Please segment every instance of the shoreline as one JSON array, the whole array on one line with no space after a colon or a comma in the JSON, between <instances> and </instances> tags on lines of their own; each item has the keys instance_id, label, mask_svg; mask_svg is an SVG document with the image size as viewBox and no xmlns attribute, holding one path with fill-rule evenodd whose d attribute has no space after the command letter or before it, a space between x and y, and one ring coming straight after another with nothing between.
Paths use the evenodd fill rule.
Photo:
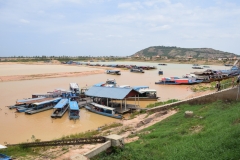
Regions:
<instances>
[{"instance_id":1,"label":"shoreline","mask_svg":"<svg viewBox=\"0 0 240 160\"><path fill-rule=\"evenodd\" d=\"M42 79L53 78L68 77L72 77L83 76L97 74L101 74L105 72L104 70L95 70L91 71L87 71L73 72L68 72L52 73L39 74L25 75L16 75L4 76L0 76L0 82L17 81L27 80Z\"/></svg>"}]
</instances>

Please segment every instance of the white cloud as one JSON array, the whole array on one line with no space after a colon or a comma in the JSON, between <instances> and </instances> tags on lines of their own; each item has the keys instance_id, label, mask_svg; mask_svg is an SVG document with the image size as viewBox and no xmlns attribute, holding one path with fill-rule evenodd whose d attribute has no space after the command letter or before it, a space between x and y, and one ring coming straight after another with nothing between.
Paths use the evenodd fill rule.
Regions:
<instances>
[{"instance_id":1,"label":"white cloud","mask_svg":"<svg viewBox=\"0 0 240 160\"><path fill-rule=\"evenodd\" d=\"M105 37L112 38L116 38L114 37L118 38L122 38L122 36L120 35L108 35Z\"/></svg>"},{"instance_id":2,"label":"white cloud","mask_svg":"<svg viewBox=\"0 0 240 160\"><path fill-rule=\"evenodd\" d=\"M25 19L20 19L19 21L22 23L29 23L31 22Z\"/></svg>"},{"instance_id":3,"label":"white cloud","mask_svg":"<svg viewBox=\"0 0 240 160\"><path fill-rule=\"evenodd\" d=\"M157 26L150 28L150 31L158 31L167 30L171 28L169 25L164 25L160 26Z\"/></svg>"}]
</instances>

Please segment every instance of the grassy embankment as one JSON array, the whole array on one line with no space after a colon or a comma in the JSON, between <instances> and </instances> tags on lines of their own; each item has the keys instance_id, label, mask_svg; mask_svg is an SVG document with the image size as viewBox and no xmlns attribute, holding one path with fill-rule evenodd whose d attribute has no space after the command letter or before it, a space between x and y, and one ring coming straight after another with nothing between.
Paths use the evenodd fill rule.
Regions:
<instances>
[{"instance_id":1,"label":"grassy embankment","mask_svg":"<svg viewBox=\"0 0 240 160\"><path fill-rule=\"evenodd\" d=\"M215 87L217 82L215 80L214 82L208 83L199 83L201 84L191 86L190 89L195 92L198 92L212 90L216 90L216 88ZM229 88L233 86L232 82L232 78L228 78L230 79L225 79L220 82L221 84L221 89L224 89ZM235 83L236 86L236 77L234 81Z\"/></svg>"},{"instance_id":2,"label":"grassy embankment","mask_svg":"<svg viewBox=\"0 0 240 160\"><path fill-rule=\"evenodd\" d=\"M102 159L109 160L107 159L131 160L136 159L140 160L153 159L176 159L180 160L191 159L191 160L196 159L202 160L203 159L240 159L240 107L240 102L224 102L218 101L214 103L203 105L183 105L179 106L179 112L163 121L148 128L133 136L139 136L139 140L125 145L124 150L116 149L111 154L103 153L93 159ZM190 110L194 112L194 117L190 118L184 118L184 112Z\"/></svg>"}]
</instances>

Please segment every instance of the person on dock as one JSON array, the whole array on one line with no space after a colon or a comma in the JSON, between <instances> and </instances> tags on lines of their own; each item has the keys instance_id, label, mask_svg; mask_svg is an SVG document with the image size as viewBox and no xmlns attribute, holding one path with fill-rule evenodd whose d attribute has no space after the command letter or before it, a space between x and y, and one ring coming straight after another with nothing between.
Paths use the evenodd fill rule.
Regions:
<instances>
[{"instance_id":1,"label":"person on dock","mask_svg":"<svg viewBox=\"0 0 240 160\"><path fill-rule=\"evenodd\" d=\"M217 92L221 90L221 86L220 81L217 81L217 83L215 87L217 90Z\"/></svg>"},{"instance_id":2,"label":"person on dock","mask_svg":"<svg viewBox=\"0 0 240 160\"><path fill-rule=\"evenodd\" d=\"M235 77L232 77L232 89L235 85Z\"/></svg>"},{"instance_id":3,"label":"person on dock","mask_svg":"<svg viewBox=\"0 0 240 160\"><path fill-rule=\"evenodd\" d=\"M238 75L237 79L236 83L237 81L237 86L239 86L240 79L240 75Z\"/></svg>"}]
</instances>

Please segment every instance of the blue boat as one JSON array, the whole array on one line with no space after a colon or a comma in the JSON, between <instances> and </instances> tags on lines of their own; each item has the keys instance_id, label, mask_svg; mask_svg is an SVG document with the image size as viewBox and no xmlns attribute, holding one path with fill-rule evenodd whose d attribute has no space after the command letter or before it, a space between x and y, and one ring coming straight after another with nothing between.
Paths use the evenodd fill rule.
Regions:
<instances>
[{"instance_id":1,"label":"blue boat","mask_svg":"<svg viewBox=\"0 0 240 160\"><path fill-rule=\"evenodd\" d=\"M70 121L72 119L79 119L80 118L80 114L79 116L80 112L79 107L77 101L73 100L74 101L69 100L69 117Z\"/></svg>"},{"instance_id":2,"label":"blue boat","mask_svg":"<svg viewBox=\"0 0 240 160\"><path fill-rule=\"evenodd\" d=\"M163 71L159 71L158 73L159 75L163 75Z\"/></svg>"},{"instance_id":3,"label":"blue boat","mask_svg":"<svg viewBox=\"0 0 240 160\"><path fill-rule=\"evenodd\" d=\"M89 104L87 105L89 106L85 106L86 109L94 113L95 113L106 116L119 119L122 119L122 115L120 115L116 114L115 108L113 108L102 105L95 103L91 103Z\"/></svg>"},{"instance_id":4,"label":"blue boat","mask_svg":"<svg viewBox=\"0 0 240 160\"><path fill-rule=\"evenodd\" d=\"M25 107L28 105L26 104L37 100L43 99L46 97L40 97L38 98L31 98L25 99L17 100L15 105L10 106L6 106L10 109L15 109L19 107Z\"/></svg>"},{"instance_id":5,"label":"blue boat","mask_svg":"<svg viewBox=\"0 0 240 160\"><path fill-rule=\"evenodd\" d=\"M69 100L65 98L66 99L61 99L54 107L53 106L54 110L51 116L53 118L61 118L65 113L68 109L69 107Z\"/></svg>"},{"instance_id":6,"label":"blue boat","mask_svg":"<svg viewBox=\"0 0 240 160\"><path fill-rule=\"evenodd\" d=\"M41 112L47 110L52 109L62 98L60 97L56 97L58 98L47 98L43 101L30 104L33 106L30 109L26 110L25 109L25 114L33 114Z\"/></svg>"},{"instance_id":7,"label":"blue boat","mask_svg":"<svg viewBox=\"0 0 240 160\"><path fill-rule=\"evenodd\" d=\"M0 160L11 160L12 158L4 154L1 154L0 152Z\"/></svg>"}]
</instances>

